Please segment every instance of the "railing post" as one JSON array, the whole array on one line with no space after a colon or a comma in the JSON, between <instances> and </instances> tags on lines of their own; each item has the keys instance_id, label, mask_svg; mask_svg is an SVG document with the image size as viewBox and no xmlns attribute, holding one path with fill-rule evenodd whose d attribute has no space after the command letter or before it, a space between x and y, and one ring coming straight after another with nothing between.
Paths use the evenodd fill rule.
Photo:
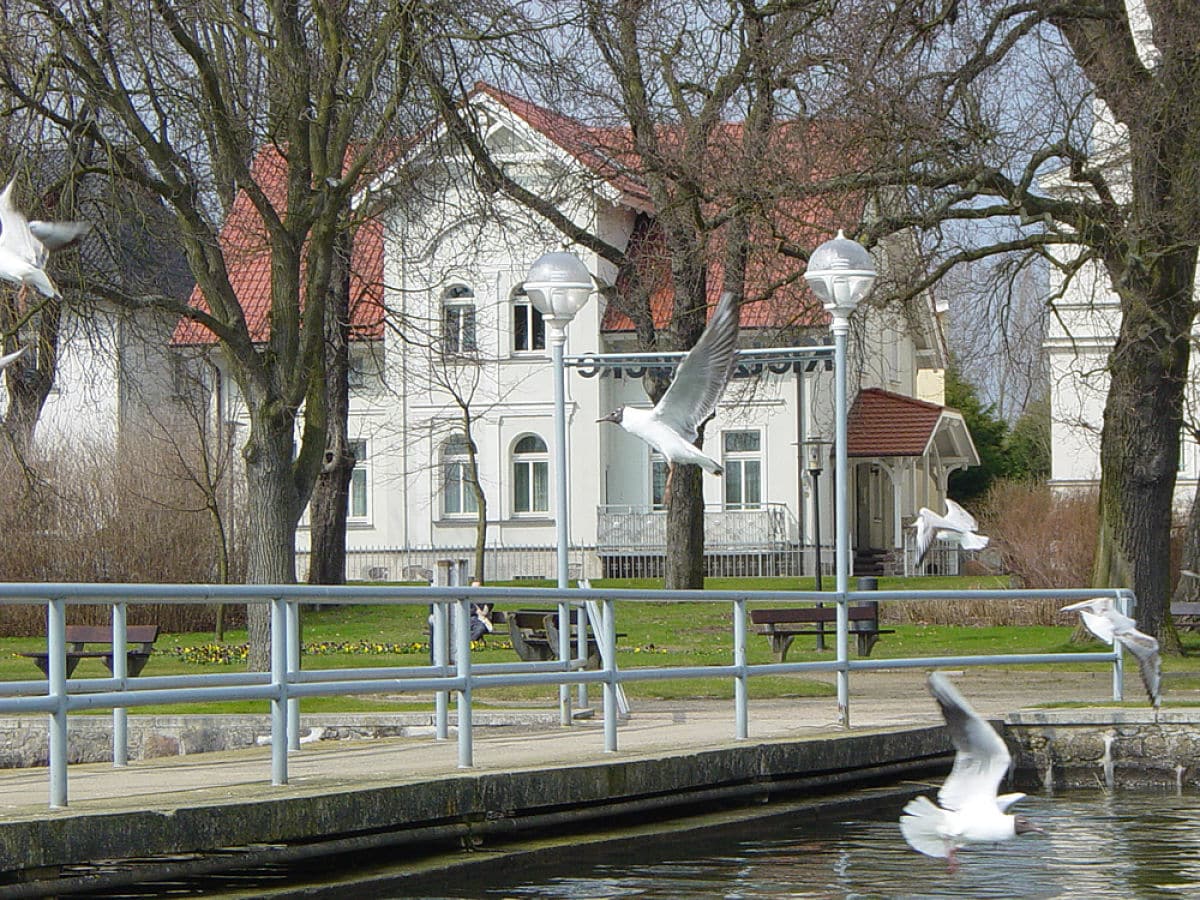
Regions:
<instances>
[{"instance_id":1,"label":"railing post","mask_svg":"<svg viewBox=\"0 0 1200 900\"><path fill-rule=\"evenodd\" d=\"M273 689L271 709L272 784L278 786L288 784L287 756L288 746L287 723L287 623L286 600L281 597L271 599L270 632L271 684Z\"/></svg>"},{"instance_id":2,"label":"railing post","mask_svg":"<svg viewBox=\"0 0 1200 900\"><path fill-rule=\"evenodd\" d=\"M605 598L601 603L602 614L600 624L602 633L598 636L604 649L602 657L606 677L603 684L603 706L605 745L605 752L617 752L617 726L618 710L615 612L614 601L610 598Z\"/></svg>"},{"instance_id":3,"label":"railing post","mask_svg":"<svg viewBox=\"0 0 1200 900\"><path fill-rule=\"evenodd\" d=\"M50 808L65 808L68 803L67 774L68 756L66 661L65 622L65 601L61 596L48 600L47 615L48 693L55 701L55 709L50 713L49 730L49 746Z\"/></svg>"},{"instance_id":4,"label":"railing post","mask_svg":"<svg viewBox=\"0 0 1200 900\"><path fill-rule=\"evenodd\" d=\"M588 656L588 638L587 617L585 605L581 602L577 608L577 616L576 655L581 667L585 664ZM588 694L588 686L586 682L580 682L577 686L577 704L580 709L586 709L589 703Z\"/></svg>"},{"instance_id":5,"label":"railing post","mask_svg":"<svg viewBox=\"0 0 1200 900\"><path fill-rule=\"evenodd\" d=\"M126 692L128 671L127 609L125 602L117 602L112 605L112 676L119 682L121 691ZM113 710L113 733L112 737L113 757L114 768L126 767L128 762L128 735L127 708L116 706Z\"/></svg>"},{"instance_id":6,"label":"railing post","mask_svg":"<svg viewBox=\"0 0 1200 900\"><path fill-rule=\"evenodd\" d=\"M443 602L434 602L432 606L432 619L430 633L432 656L431 661L434 666L445 668L448 664L448 650L447 605ZM449 691L438 690L435 694L435 734L437 740L447 740L449 735L449 717L448 713Z\"/></svg>"},{"instance_id":7,"label":"railing post","mask_svg":"<svg viewBox=\"0 0 1200 900\"><path fill-rule=\"evenodd\" d=\"M1123 701L1124 697L1123 683L1124 677L1123 649L1120 641L1113 640L1113 646L1114 658L1113 662L1112 679L1113 701L1118 702ZM1133 598L1129 593L1121 593L1116 600L1117 609L1123 614L1132 618L1135 614Z\"/></svg>"},{"instance_id":8,"label":"railing post","mask_svg":"<svg viewBox=\"0 0 1200 900\"><path fill-rule=\"evenodd\" d=\"M285 602L285 610L287 625L287 672L290 683L292 675L300 670L301 664L300 606L298 602ZM287 701L287 718L288 750L297 752L300 750L300 698L289 697Z\"/></svg>"},{"instance_id":9,"label":"railing post","mask_svg":"<svg viewBox=\"0 0 1200 900\"><path fill-rule=\"evenodd\" d=\"M459 691L457 708L458 722L458 768L469 768L473 766L473 740L470 632L471 606L470 597L459 599L455 619L456 675L464 684Z\"/></svg>"},{"instance_id":10,"label":"railing post","mask_svg":"<svg viewBox=\"0 0 1200 900\"><path fill-rule=\"evenodd\" d=\"M557 655L562 665L564 673L570 671L572 653L570 639L570 608L567 601L561 600L558 605L558 623L559 627ZM560 724L564 726L573 725L572 702L569 684L565 681L559 685L560 697Z\"/></svg>"},{"instance_id":11,"label":"railing post","mask_svg":"<svg viewBox=\"0 0 1200 900\"><path fill-rule=\"evenodd\" d=\"M745 740L748 736L748 702L746 630L746 602L744 598L739 598L733 601L733 663L738 672L735 676L735 711L736 739Z\"/></svg>"}]
</instances>

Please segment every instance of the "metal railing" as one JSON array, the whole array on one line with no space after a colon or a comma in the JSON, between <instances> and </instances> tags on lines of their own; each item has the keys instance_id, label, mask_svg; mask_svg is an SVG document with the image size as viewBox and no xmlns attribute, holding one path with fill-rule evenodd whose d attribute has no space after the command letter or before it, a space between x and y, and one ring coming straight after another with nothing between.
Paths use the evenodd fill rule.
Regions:
<instances>
[{"instance_id":1,"label":"metal railing","mask_svg":"<svg viewBox=\"0 0 1200 900\"><path fill-rule=\"evenodd\" d=\"M735 739L749 737L748 680L755 676L817 672L845 672L891 668L1101 662L1113 665L1113 699L1122 698L1123 661L1119 646L1106 652L1044 653L850 660L840 651L838 660L752 664L747 663L747 604L850 603L857 601L984 600L1055 599L1064 602L1099 596L1115 597L1125 613L1131 613L1135 597L1126 590L850 591L844 593L783 591L652 591L617 589L331 587L296 585L0 584L0 605L44 604L47 611L48 678L0 683L0 714L48 713L50 807L67 806L67 714L90 709L113 709L114 765L126 764L126 710L150 705L260 700L270 704L271 782L287 784L287 753L300 750L300 701L308 697L407 692L435 692L436 738L449 739L449 694L457 692L458 766L473 766L472 693L476 689L520 685L599 685L603 690L604 750L616 752L618 719L623 706L622 685L641 681L722 677L733 680ZM129 605L217 603L270 604L270 671L129 678L126 668L125 620ZM427 666L300 670L299 604L348 605L382 604L431 606L433 661ZM616 654L617 604L692 602L729 604L732 609L732 654L728 665L618 667ZM469 629L471 602L570 606L595 633L602 663L598 669L585 669L587 646L580 628L573 660L472 664ZM65 625L68 605L112 605L112 678L67 679ZM561 692L563 725L571 722L569 691ZM838 634L838 647L846 647L846 635Z\"/></svg>"}]
</instances>

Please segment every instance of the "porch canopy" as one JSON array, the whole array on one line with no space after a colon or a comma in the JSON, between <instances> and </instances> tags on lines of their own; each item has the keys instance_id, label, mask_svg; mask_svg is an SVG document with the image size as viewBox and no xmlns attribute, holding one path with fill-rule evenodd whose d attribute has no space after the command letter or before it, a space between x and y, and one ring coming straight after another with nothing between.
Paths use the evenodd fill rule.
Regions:
<instances>
[{"instance_id":1,"label":"porch canopy","mask_svg":"<svg viewBox=\"0 0 1200 900\"><path fill-rule=\"evenodd\" d=\"M876 388L859 391L848 417L848 457L859 462L869 461L889 474L893 489L891 502L887 504L892 520L891 537L895 547L901 546L901 521L914 515L920 506L942 509L949 476L955 470L979 465L980 460L961 411Z\"/></svg>"},{"instance_id":2,"label":"porch canopy","mask_svg":"<svg viewBox=\"0 0 1200 900\"><path fill-rule=\"evenodd\" d=\"M980 461L962 414L954 409L876 388L859 391L848 417L848 456L861 458L926 457L952 470L978 465Z\"/></svg>"}]
</instances>

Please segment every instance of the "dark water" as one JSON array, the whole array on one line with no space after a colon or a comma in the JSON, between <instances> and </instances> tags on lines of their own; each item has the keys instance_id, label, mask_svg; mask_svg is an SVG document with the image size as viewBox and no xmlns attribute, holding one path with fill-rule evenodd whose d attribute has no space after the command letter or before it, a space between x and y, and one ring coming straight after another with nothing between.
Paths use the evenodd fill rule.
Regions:
<instances>
[{"instance_id":1,"label":"dark water","mask_svg":"<svg viewBox=\"0 0 1200 900\"><path fill-rule=\"evenodd\" d=\"M413 863L396 848L291 868L280 866L102 892L105 897L185 896L262 897L444 898L448 900L643 898L706 900L713 898L1074 898L1200 897L1200 793L1094 792L1028 797L1017 807L1049 832L960 852L959 871L949 874L945 861L928 858L908 849L896 824L905 796L864 803L843 803L831 811L812 807L780 813L780 806L765 806L761 817L695 830L689 822L662 825L636 837L597 844L559 834L529 854L505 855L499 842L462 856L472 863L418 879L411 877Z\"/></svg>"},{"instance_id":2,"label":"dark water","mask_svg":"<svg viewBox=\"0 0 1200 900\"><path fill-rule=\"evenodd\" d=\"M1034 898L1200 897L1200 795L1074 792L1058 796L1026 798L1018 807L1050 832L962 852L957 873L947 873L945 862L918 855L906 846L897 827L898 809L874 808L819 820L812 814L747 822L715 832L653 838L601 848L565 849L553 864L518 864L515 871L502 865L451 879L396 885L377 896L464 898L757 898L764 897L831 898L911 897Z\"/></svg>"}]
</instances>

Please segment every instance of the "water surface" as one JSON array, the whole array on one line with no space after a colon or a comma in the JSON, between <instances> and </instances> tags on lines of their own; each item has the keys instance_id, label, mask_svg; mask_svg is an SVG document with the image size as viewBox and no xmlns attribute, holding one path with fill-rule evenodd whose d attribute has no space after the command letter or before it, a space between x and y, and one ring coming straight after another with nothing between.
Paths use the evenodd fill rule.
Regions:
<instances>
[{"instance_id":1,"label":"water surface","mask_svg":"<svg viewBox=\"0 0 1200 900\"><path fill-rule=\"evenodd\" d=\"M564 850L554 864L489 865L485 882L477 866L470 875L408 885L380 896L466 898L673 898L868 898L872 897L1077 898L1200 897L1200 796L1188 794L1073 792L1064 795L1026 798L1018 807L1050 832L961 852L959 871L948 874L945 862L919 855L906 846L897 827L899 809L873 808L818 820L814 815L763 818L713 832L649 838L633 843Z\"/></svg>"}]
</instances>

